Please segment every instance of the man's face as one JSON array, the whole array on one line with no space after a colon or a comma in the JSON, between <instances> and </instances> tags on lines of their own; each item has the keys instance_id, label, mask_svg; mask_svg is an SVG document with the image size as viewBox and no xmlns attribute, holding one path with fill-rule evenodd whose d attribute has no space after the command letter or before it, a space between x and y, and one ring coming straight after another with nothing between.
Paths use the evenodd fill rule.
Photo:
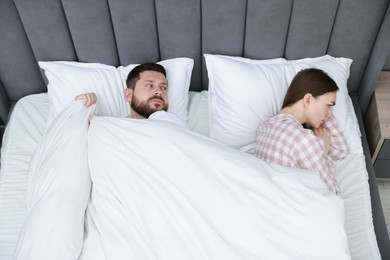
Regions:
<instances>
[{"instance_id":1,"label":"man's face","mask_svg":"<svg viewBox=\"0 0 390 260\"><path fill-rule=\"evenodd\" d=\"M167 111L168 107L168 100L167 91L168 85L167 80L163 74L159 72L153 71L145 71L140 73L140 77L135 86L134 90L130 89L126 89L126 97L131 106L132 111L131 118L147 118L153 113L157 111L163 110Z\"/></svg>"}]
</instances>

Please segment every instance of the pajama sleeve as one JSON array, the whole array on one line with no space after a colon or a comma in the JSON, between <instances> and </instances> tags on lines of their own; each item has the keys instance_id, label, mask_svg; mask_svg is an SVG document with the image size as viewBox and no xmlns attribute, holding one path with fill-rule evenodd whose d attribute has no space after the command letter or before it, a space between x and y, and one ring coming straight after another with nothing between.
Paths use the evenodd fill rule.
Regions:
<instances>
[{"instance_id":1,"label":"pajama sleeve","mask_svg":"<svg viewBox=\"0 0 390 260\"><path fill-rule=\"evenodd\" d=\"M331 145L328 155L334 160L340 159L345 157L349 152L349 148L344 137L340 127L335 117L331 119L326 121L323 126L329 130L331 138Z\"/></svg>"}]
</instances>

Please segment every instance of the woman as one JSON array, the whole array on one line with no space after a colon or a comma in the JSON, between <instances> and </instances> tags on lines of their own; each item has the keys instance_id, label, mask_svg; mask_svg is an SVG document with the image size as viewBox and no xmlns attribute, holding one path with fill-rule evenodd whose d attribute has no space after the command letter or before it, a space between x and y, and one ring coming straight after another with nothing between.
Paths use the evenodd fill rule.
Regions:
<instances>
[{"instance_id":1,"label":"woman","mask_svg":"<svg viewBox=\"0 0 390 260\"><path fill-rule=\"evenodd\" d=\"M334 175L336 167L334 160L345 157L348 153L349 149L332 111L336 103L336 93L338 88L335 82L324 72L318 69L310 68L301 71L294 77L286 94L281 110L278 115L271 117L262 125L258 128L256 142L256 150L255 155L263 160L276 163L285 166L311 170L319 174L320 178L324 181L330 191L340 195L340 190Z\"/></svg>"}]
</instances>

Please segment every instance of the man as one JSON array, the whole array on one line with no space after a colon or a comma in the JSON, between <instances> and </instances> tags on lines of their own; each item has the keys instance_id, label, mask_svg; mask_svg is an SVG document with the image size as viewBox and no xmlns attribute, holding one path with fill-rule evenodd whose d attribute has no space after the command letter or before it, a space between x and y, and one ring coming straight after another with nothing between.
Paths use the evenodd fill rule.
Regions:
<instances>
[{"instance_id":1,"label":"man","mask_svg":"<svg viewBox=\"0 0 390 260\"><path fill-rule=\"evenodd\" d=\"M145 63L135 67L129 74L126 81L127 87L125 91L125 99L129 102L131 109L129 117L137 119L156 119L167 120L189 128L187 124L181 120L175 115L167 112L168 108L168 85L165 68L161 65L154 63ZM97 101L97 96L93 93L89 93L85 94L79 95L74 99L79 100L83 100L86 107L95 104Z\"/></svg>"}]
</instances>

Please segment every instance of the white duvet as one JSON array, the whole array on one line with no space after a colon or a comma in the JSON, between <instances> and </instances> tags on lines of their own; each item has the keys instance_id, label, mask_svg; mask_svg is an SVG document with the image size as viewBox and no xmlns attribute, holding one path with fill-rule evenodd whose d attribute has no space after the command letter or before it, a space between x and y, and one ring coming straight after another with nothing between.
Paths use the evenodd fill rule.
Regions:
<instances>
[{"instance_id":1,"label":"white duvet","mask_svg":"<svg viewBox=\"0 0 390 260\"><path fill-rule=\"evenodd\" d=\"M344 228L344 201L330 192L316 174L308 171L288 168L267 164L249 154L235 150L194 132L166 121L95 117L88 128L83 128L88 114L80 102L75 102L51 127L56 136L69 130L68 120L73 121L72 136L58 148L58 142L41 142L42 152L35 155L32 171L37 171L32 180L36 196L30 196L31 209L26 223L23 228L16 251L17 259L87 259L242 259L350 259L347 238ZM84 230L73 217L85 213L85 191L89 189L88 176L92 182L91 197L87 207L86 234L83 249L80 237ZM68 164L73 173L55 170L60 162L62 166ZM46 198L54 203L41 207L33 207ZM55 193L53 186L63 191L70 187L77 187L81 190L68 189L69 194L62 192ZM80 155L80 149L86 142L86 154ZM58 234L42 236L40 235L55 230ZM62 234L56 227L66 225L67 229L62 228ZM66 204L58 213L56 206ZM52 138L49 131L43 139ZM65 178L63 174L70 174L71 178ZM52 193L38 192L52 190ZM54 174L63 176L57 179Z\"/></svg>"}]
</instances>

